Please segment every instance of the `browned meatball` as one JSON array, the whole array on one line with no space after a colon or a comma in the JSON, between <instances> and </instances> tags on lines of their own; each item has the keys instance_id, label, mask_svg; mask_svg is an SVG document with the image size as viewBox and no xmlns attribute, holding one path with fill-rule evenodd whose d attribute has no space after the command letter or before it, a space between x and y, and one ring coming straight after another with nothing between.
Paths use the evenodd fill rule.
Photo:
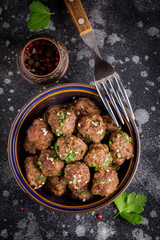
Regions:
<instances>
[{"instance_id":1,"label":"browned meatball","mask_svg":"<svg viewBox=\"0 0 160 240\"><path fill-rule=\"evenodd\" d=\"M36 166L36 164L37 158L32 156L28 156L25 160L24 163L26 174L27 181L28 181L30 185L34 187L36 189L41 187L45 184L46 178Z\"/></svg>"},{"instance_id":2,"label":"browned meatball","mask_svg":"<svg viewBox=\"0 0 160 240\"><path fill-rule=\"evenodd\" d=\"M99 168L106 168L111 165L112 161L112 157L110 152L109 151L108 146L105 144L97 143L93 143L95 144L90 145L89 150L84 159L85 163L90 167L95 167L96 172Z\"/></svg>"},{"instance_id":3,"label":"browned meatball","mask_svg":"<svg viewBox=\"0 0 160 240\"><path fill-rule=\"evenodd\" d=\"M72 106L62 105L58 105L60 106L54 106L50 107L48 115L48 123L49 123L51 127L53 132L58 136L65 135L70 135L74 132L76 123L77 117Z\"/></svg>"},{"instance_id":4,"label":"browned meatball","mask_svg":"<svg viewBox=\"0 0 160 240\"><path fill-rule=\"evenodd\" d=\"M37 164L38 165L40 170L41 170L43 175L48 176L52 176L61 175L62 172L64 167L64 162L59 159L55 151L56 150L43 150L40 155L38 159Z\"/></svg>"},{"instance_id":5,"label":"browned meatball","mask_svg":"<svg viewBox=\"0 0 160 240\"><path fill-rule=\"evenodd\" d=\"M89 189L88 185L87 183L84 187L79 190L74 189L73 191L73 189L71 190L72 194L72 197L76 199L82 200L84 202L90 200L93 196L93 195Z\"/></svg>"},{"instance_id":6,"label":"browned meatball","mask_svg":"<svg viewBox=\"0 0 160 240\"><path fill-rule=\"evenodd\" d=\"M85 163L81 162L76 162L74 163L70 163L66 165L65 170L65 175L64 175L68 183L70 189L74 189L78 190L82 188L86 184L90 181L90 173L89 169Z\"/></svg>"},{"instance_id":7,"label":"browned meatball","mask_svg":"<svg viewBox=\"0 0 160 240\"><path fill-rule=\"evenodd\" d=\"M75 108L77 116L78 115L85 115L96 114L100 114L100 109L96 106L94 102L87 98L83 97L79 98L75 104Z\"/></svg>"},{"instance_id":8,"label":"browned meatball","mask_svg":"<svg viewBox=\"0 0 160 240\"><path fill-rule=\"evenodd\" d=\"M63 136L59 138L58 137L57 144L57 154L59 155L60 159L65 160L67 163L73 161L81 160L85 154L87 150L88 147L87 146L81 139L73 135L69 136Z\"/></svg>"},{"instance_id":9,"label":"browned meatball","mask_svg":"<svg viewBox=\"0 0 160 240\"><path fill-rule=\"evenodd\" d=\"M90 115L86 116L82 116L79 120L77 126L78 131L81 133L84 138L86 142L92 142L96 143L101 141L104 138L105 134L105 125L101 116L99 115Z\"/></svg>"},{"instance_id":10,"label":"browned meatball","mask_svg":"<svg viewBox=\"0 0 160 240\"><path fill-rule=\"evenodd\" d=\"M62 196L60 195L64 194L65 191L67 186L67 182L65 178L64 177L64 176L59 177L57 176L53 176L55 177L50 177L48 178L46 183L46 187L48 191L56 196Z\"/></svg>"},{"instance_id":11,"label":"browned meatball","mask_svg":"<svg viewBox=\"0 0 160 240\"><path fill-rule=\"evenodd\" d=\"M27 133L27 137L29 142L35 145L38 150L44 150L46 149L50 146L53 139L53 135L48 129L47 123L41 118L37 118L39 119L35 119L30 127L28 128Z\"/></svg>"},{"instance_id":12,"label":"browned meatball","mask_svg":"<svg viewBox=\"0 0 160 240\"><path fill-rule=\"evenodd\" d=\"M109 114L106 115L102 116L104 124L105 124L105 130L107 136L109 134L116 131L122 127L118 127L115 123L112 118Z\"/></svg>"},{"instance_id":13,"label":"browned meatball","mask_svg":"<svg viewBox=\"0 0 160 240\"><path fill-rule=\"evenodd\" d=\"M100 170L94 174L93 183L91 191L93 195L97 195L106 196L106 197L112 193L116 190L118 183L119 185L119 181L118 177L117 172L111 169L107 169L105 170Z\"/></svg>"},{"instance_id":14,"label":"browned meatball","mask_svg":"<svg viewBox=\"0 0 160 240\"><path fill-rule=\"evenodd\" d=\"M29 141L27 135L26 138L25 137L23 148L24 146L25 151L29 152L31 154L35 154L37 150L36 145L33 143L32 143Z\"/></svg>"},{"instance_id":15,"label":"browned meatball","mask_svg":"<svg viewBox=\"0 0 160 240\"><path fill-rule=\"evenodd\" d=\"M120 165L124 162L121 160L125 159L129 160L132 156L133 158L133 148L132 141L128 134L122 131L119 130L111 134L109 142L109 147L113 154L113 156L114 162L115 162L119 165ZM120 161L118 160L119 158L120 160Z\"/></svg>"}]
</instances>

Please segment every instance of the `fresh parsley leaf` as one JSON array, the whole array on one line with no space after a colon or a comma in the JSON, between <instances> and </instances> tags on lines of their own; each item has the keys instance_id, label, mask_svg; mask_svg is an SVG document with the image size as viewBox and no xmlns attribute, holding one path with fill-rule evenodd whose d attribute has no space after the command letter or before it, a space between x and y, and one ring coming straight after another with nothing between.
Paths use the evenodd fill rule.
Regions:
<instances>
[{"instance_id":1,"label":"fresh parsley leaf","mask_svg":"<svg viewBox=\"0 0 160 240\"><path fill-rule=\"evenodd\" d=\"M98 171L99 170L99 166L98 166L94 163L92 163L91 167L95 167L95 171Z\"/></svg>"},{"instance_id":2,"label":"fresh parsley leaf","mask_svg":"<svg viewBox=\"0 0 160 240\"><path fill-rule=\"evenodd\" d=\"M32 12L29 17L29 19L27 23L28 27L32 30L39 30L43 29L43 28L48 26L50 21L50 15L52 15L56 13L52 13L39 1L33 1L29 6L30 11Z\"/></svg>"},{"instance_id":3,"label":"fresh parsley leaf","mask_svg":"<svg viewBox=\"0 0 160 240\"><path fill-rule=\"evenodd\" d=\"M74 184L78 183L77 182L76 178L74 178L72 182Z\"/></svg>"},{"instance_id":4,"label":"fresh parsley leaf","mask_svg":"<svg viewBox=\"0 0 160 240\"><path fill-rule=\"evenodd\" d=\"M144 207L147 200L147 198L145 195L139 194L136 195L135 191L127 195L125 191L121 196L117 198L114 202L119 211L119 213L118 214L114 216L114 218L119 215L124 218L132 224L139 224L143 222L143 218L138 214L144 211Z\"/></svg>"},{"instance_id":5,"label":"fresh parsley leaf","mask_svg":"<svg viewBox=\"0 0 160 240\"><path fill-rule=\"evenodd\" d=\"M126 136L124 132L122 130L121 132L121 136L124 138L126 138Z\"/></svg>"},{"instance_id":6,"label":"fresh parsley leaf","mask_svg":"<svg viewBox=\"0 0 160 240\"><path fill-rule=\"evenodd\" d=\"M42 164L42 162L41 161L37 161L37 165L39 166L39 169L43 169Z\"/></svg>"},{"instance_id":7,"label":"fresh parsley leaf","mask_svg":"<svg viewBox=\"0 0 160 240\"><path fill-rule=\"evenodd\" d=\"M56 130L57 137L58 136L59 136L63 134L63 132L59 130Z\"/></svg>"},{"instance_id":8,"label":"fresh parsley leaf","mask_svg":"<svg viewBox=\"0 0 160 240\"><path fill-rule=\"evenodd\" d=\"M105 181L100 181L100 184L105 184Z\"/></svg>"},{"instance_id":9,"label":"fresh parsley leaf","mask_svg":"<svg viewBox=\"0 0 160 240\"><path fill-rule=\"evenodd\" d=\"M60 113L62 114L57 114L60 120L62 120L66 118L66 114Z\"/></svg>"},{"instance_id":10,"label":"fresh parsley leaf","mask_svg":"<svg viewBox=\"0 0 160 240\"><path fill-rule=\"evenodd\" d=\"M35 180L37 181L41 181L43 177L43 175L41 175Z\"/></svg>"},{"instance_id":11,"label":"fresh parsley leaf","mask_svg":"<svg viewBox=\"0 0 160 240\"><path fill-rule=\"evenodd\" d=\"M121 154L119 153L117 153L117 157L120 158L121 158Z\"/></svg>"},{"instance_id":12,"label":"fresh parsley leaf","mask_svg":"<svg viewBox=\"0 0 160 240\"><path fill-rule=\"evenodd\" d=\"M55 175L58 176L59 176L63 173L59 172Z\"/></svg>"},{"instance_id":13,"label":"fresh parsley leaf","mask_svg":"<svg viewBox=\"0 0 160 240\"><path fill-rule=\"evenodd\" d=\"M133 138L129 137L131 143L132 143L132 139Z\"/></svg>"},{"instance_id":14,"label":"fresh parsley leaf","mask_svg":"<svg viewBox=\"0 0 160 240\"><path fill-rule=\"evenodd\" d=\"M84 191L82 193L86 195L89 195L89 193Z\"/></svg>"},{"instance_id":15,"label":"fresh parsley leaf","mask_svg":"<svg viewBox=\"0 0 160 240\"><path fill-rule=\"evenodd\" d=\"M112 140L110 139L108 143L108 145L111 145L112 144Z\"/></svg>"}]
</instances>

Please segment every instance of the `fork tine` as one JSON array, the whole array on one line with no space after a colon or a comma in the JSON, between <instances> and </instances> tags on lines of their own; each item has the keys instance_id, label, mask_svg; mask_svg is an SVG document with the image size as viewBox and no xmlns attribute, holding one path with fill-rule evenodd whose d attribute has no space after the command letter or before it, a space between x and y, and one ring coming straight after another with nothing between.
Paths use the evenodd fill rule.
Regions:
<instances>
[{"instance_id":1,"label":"fork tine","mask_svg":"<svg viewBox=\"0 0 160 240\"><path fill-rule=\"evenodd\" d=\"M120 103L120 105L125 116L128 122L129 122L128 114L127 113L125 109L120 96L118 90L117 93L118 100Z\"/></svg>"},{"instance_id":2,"label":"fork tine","mask_svg":"<svg viewBox=\"0 0 160 240\"><path fill-rule=\"evenodd\" d=\"M109 93L106 86L104 82L102 82L103 86L109 97L111 101L111 102L115 109L123 125L124 125L124 122L122 117L120 113L116 103L111 92L109 95ZM111 80L107 79L110 84L111 85L110 81ZM112 85L111 87L113 88ZM114 89L113 90L114 92Z\"/></svg>"},{"instance_id":3,"label":"fork tine","mask_svg":"<svg viewBox=\"0 0 160 240\"><path fill-rule=\"evenodd\" d=\"M132 107L131 106L130 102L125 89L122 83L121 82L120 80L119 82L116 76L114 76L114 80L115 79L119 89L123 97L124 98L128 108L134 120L135 120L135 118Z\"/></svg>"},{"instance_id":4,"label":"fork tine","mask_svg":"<svg viewBox=\"0 0 160 240\"><path fill-rule=\"evenodd\" d=\"M98 92L101 97L101 99L103 102L106 108L111 116L118 127L119 127L119 124L114 114L108 101L106 98L105 94L104 93L101 88L100 84L96 82L95 83L96 87Z\"/></svg>"}]
</instances>

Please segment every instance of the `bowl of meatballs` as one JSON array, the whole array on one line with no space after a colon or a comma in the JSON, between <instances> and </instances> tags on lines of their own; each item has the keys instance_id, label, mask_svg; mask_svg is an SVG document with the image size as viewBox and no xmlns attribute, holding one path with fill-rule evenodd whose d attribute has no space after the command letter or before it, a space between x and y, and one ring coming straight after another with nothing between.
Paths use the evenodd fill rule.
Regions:
<instances>
[{"instance_id":1,"label":"bowl of meatballs","mask_svg":"<svg viewBox=\"0 0 160 240\"><path fill-rule=\"evenodd\" d=\"M82 213L94 211L104 207L114 201L128 186L131 182L136 172L139 163L140 155L140 141L138 131L134 121L129 113L129 124L122 114L125 124L117 126L107 112L94 86L83 84L72 83L60 85L47 89L31 99L29 102L24 105L16 117L11 127L8 142L8 156L11 169L14 176L17 182L23 191L37 203L52 210L67 213ZM120 111L120 107L117 105Z\"/></svg>"}]
</instances>

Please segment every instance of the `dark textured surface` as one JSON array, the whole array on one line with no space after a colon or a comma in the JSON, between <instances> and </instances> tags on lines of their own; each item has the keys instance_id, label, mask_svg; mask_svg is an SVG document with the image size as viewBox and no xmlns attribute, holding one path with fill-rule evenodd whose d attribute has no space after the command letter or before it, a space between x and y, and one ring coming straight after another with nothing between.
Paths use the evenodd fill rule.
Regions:
<instances>
[{"instance_id":1,"label":"dark textured surface","mask_svg":"<svg viewBox=\"0 0 160 240\"><path fill-rule=\"evenodd\" d=\"M160 170L158 157L159 153L160 132L158 130L158 96L159 92L158 85L160 81L160 57L159 53L160 47L160 5L159 0L126 0L122 1L110 0L98 0L82 1L90 21L95 31L95 33L102 56L110 61L116 68L120 74L129 95L135 114L141 137L142 150L140 164L136 175L133 181L127 190L127 193L134 191L138 193L142 193L147 195L148 199L145 210L142 214L144 218L144 223L136 226L130 224L119 217L113 221L112 218L116 211L114 203L97 212L80 215L69 215L52 212L45 209L32 201L20 188L15 181L10 170L7 157L7 140L10 127L13 120L19 110L30 98L44 89L43 87L32 85L23 79L17 70L16 61L16 53L21 43L29 36L35 34L28 29L26 23L29 13L28 6L31 1L9 0L1 0L0 5L0 41L1 45L0 56L1 61L0 70L1 125L0 152L1 150L0 171L1 182L0 187L2 194L0 200L0 239L28 240L57 239L64 239L68 240L81 239L113 240L120 239L126 240L130 239L143 240L160 240L160 203ZM52 17L52 22L48 29L41 31L56 35L67 46L70 56L70 64L67 73L58 83L75 82L93 83L93 61L90 54L77 33L63 2L59 0L51 1L42 1L53 11L57 14ZM97 213L103 213L103 219L99 221L96 217Z\"/></svg>"}]
</instances>

